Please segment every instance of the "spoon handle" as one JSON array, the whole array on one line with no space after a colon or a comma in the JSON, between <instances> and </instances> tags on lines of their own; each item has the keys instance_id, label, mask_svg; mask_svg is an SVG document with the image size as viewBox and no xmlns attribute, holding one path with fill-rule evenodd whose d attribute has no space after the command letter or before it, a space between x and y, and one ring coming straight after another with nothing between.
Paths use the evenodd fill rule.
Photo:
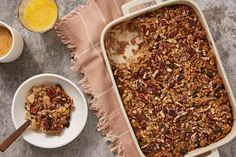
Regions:
<instances>
[{"instance_id":1,"label":"spoon handle","mask_svg":"<svg viewBox=\"0 0 236 157\"><path fill-rule=\"evenodd\" d=\"M30 120L28 120L14 132L0 144L0 151L4 152L15 140L19 137L30 124L31 123Z\"/></svg>"}]
</instances>

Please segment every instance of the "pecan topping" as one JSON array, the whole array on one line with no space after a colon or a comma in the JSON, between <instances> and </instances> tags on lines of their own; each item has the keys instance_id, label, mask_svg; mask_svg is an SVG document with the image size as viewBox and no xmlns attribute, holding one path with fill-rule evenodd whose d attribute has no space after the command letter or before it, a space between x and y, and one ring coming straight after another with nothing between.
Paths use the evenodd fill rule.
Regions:
<instances>
[{"instance_id":1,"label":"pecan topping","mask_svg":"<svg viewBox=\"0 0 236 157\"><path fill-rule=\"evenodd\" d=\"M233 122L232 110L227 93L220 75L217 70L217 65L215 55L207 36L206 32L193 9L184 5L173 5L158 9L124 22L118 24L108 31L105 40L105 48L109 55L116 83L129 119L139 143L141 149L147 157L161 156L172 157L182 157L188 152L198 148L203 147L218 141L226 136L231 130ZM113 53L112 48L118 39L114 38L123 32L138 33L137 38L143 41L136 43L137 49L133 50L133 56L126 58L124 63L113 62ZM33 101L33 96L29 100ZM135 44L131 41L132 46Z\"/></svg>"},{"instance_id":2,"label":"pecan topping","mask_svg":"<svg viewBox=\"0 0 236 157\"><path fill-rule=\"evenodd\" d=\"M63 129L63 128L68 127L69 127L70 123L69 124L71 110L73 105L73 100L68 96L60 85L51 86L47 86L43 84L39 86L33 86L28 93L27 101L25 104L25 108L27 111L25 115L25 119L27 120L31 120L31 129L36 130L47 133L48 134L55 135L59 135Z\"/></svg>"}]
</instances>

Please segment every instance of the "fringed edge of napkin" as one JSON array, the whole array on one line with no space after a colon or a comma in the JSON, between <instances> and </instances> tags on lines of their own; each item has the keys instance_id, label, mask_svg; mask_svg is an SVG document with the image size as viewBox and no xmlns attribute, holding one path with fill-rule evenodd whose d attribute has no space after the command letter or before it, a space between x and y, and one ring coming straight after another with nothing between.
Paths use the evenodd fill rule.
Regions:
<instances>
[{"instance_id":1,"label":"fringed edge of napkin","mask_svg":"<svg viewBox=\"0 0 236 157\"><path fill-rule=\"evenodd\" d=\"M88 0L88 1L85 5L79 6L73 10L61 20L62 21L56 23L54 28L58 36L61 40L63 44L64 44L70 49L72 58L72 65L71 68L73 71L81 73L84 76L79 82L85 94L92 95L90 96L94 97L94 93L90 86L86 75L83 70L83 69L80 65L79 61L77 61L73 60L74 55L75 55L78 50L74 43L73 44L67 35L61 28L63 24L67 21L67 19L81 11L95 1L93 0ZM109 147L110 151L116 154L120 157L124 157L127 155L126 154L123 147L120 143L119 138L115 136L110 128L110 123L104 110L102 106L98 101L96 98L92 98L87 102L90 104L89 108L93 111L94 111L98 119L97 129L104 137L105 135L105 139L108 144L108 149Z\"/></svg>"}]
</instances>

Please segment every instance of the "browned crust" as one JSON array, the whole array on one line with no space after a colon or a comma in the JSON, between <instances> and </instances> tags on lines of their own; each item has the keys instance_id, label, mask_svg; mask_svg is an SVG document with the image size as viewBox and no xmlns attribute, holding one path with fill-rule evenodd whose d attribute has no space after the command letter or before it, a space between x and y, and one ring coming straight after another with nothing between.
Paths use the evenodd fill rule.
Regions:
<instances>
[{"instance_id":1,"label":"browned crust","mask_svg":"<svg viewBox=\"0 0 236 157\"><path fill-rule=\"evenodd\" d=\"M25 104L26 113L25 118L27 120L31 120L31 128L34 130L44 132L48 134L55 135L59 135L65 127L69 127L70 123L70 116L73 106L73 100L71 99L60 85L51 86L42 84L43 85L37 86L33 86L28 93L27 100Z\"/></svg>"},{"instance_id":2,"label":"browned crust","mask_svg":"<svg viewBox=\"0 0 236 157\"><path fill-rule=\"evenodd\" d=\"M112 67L114 75L124 106L141 148L144 153L147 157L172 156L183 156L188 152L197 148L206 146L210 144L218 141L224 137L231 131L233 120L231 105L221 77L217 70L216 59L205 31L192 8L182 5L176 5L165 7L138 17L126 22L121 23L111 29L107 36L112 36L112 32L121 29L133 27L139 30L140 35L144 40L137 50L138 55L124 64L116 64L112 61ZM105 41L106 48L109 51L110 40L106 36Z\"/></svg>"}]
</instances>

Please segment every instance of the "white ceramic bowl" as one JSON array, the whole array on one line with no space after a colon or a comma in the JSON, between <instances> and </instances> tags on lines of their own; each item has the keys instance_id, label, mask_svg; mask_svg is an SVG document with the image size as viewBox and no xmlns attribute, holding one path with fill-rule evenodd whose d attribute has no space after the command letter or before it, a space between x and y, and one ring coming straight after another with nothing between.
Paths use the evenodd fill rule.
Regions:
<instances>
[{"instance_id":1,"label":"white ceramic bowl","mask_svg":"<svg viewBox=\"0 0 236 157\"><path fill-rule=\"evenodd\" d=\"M33 85L48 84L60 84L69 96L73 99L74 103L74 109L71 114L70 124L69 128L65 128L60 136L49 136L44 133L36 132L28 128L23 134L23 139L33 145L44 148L55 148L63 146L69 143L77 137L81 132L86 124L88 113L87 103L83 94L80 90L74 83L67 79L61 76L53 74L41 74L36 76L32 77L27 80L22 84L20 86L17 90L14 96L12 104L12 119L15 127L17 128L21 126L25 121L24 116L26 112L24 108L24 104L26 101L27 93Z\"/></svg>"}]
</instances>

